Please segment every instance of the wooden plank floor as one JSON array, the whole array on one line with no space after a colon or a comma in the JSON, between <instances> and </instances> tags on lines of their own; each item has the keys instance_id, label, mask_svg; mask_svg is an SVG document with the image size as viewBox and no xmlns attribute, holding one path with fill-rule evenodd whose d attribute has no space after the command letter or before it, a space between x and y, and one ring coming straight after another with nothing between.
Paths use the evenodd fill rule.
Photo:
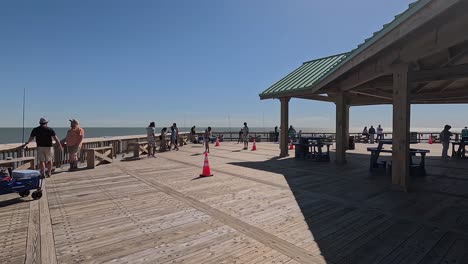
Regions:
<instances>
[{"instance_id":1,"label":"wooden plank floor","mask_svg":"<svg viewBox=\"0 0 468 264\"><path fill-rule=\"evenodd\" d=\"M58 173L46 181L44 198L36 201L11 195L0 196L0 263L236 263L468 263L468 161L441 161L435 157L428 158L428 177L412 179L412 191L408 193L392 191L389 177L382 174L371 174L368 169L369 158L362 144L348 154L349 165L337 166L334 162L318 163L291 158L277 159L278 144L258 143L256 152L240 150L241 144L222 142L219 148L212 147L209 159L214 177L199 178L203 158L201 145L189 145L172 152L160 153L157 157L131 161L119 161L90 170ZM438 151L433 144L431 151Z\"/></svg>"}]
</instances>

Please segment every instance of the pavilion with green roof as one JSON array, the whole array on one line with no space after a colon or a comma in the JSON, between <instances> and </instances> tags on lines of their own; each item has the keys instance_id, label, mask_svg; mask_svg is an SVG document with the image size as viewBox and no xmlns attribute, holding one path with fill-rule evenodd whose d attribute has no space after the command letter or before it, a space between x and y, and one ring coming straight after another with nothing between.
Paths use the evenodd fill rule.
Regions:
<instances>
[{"instance_id":1,"label":"pavilion with green roof","mask_svg":"<svg viewBox=\"0 0 468 264\"><path fill-rule=\"evenodd\" d=\"M409 184L410 158L410 116L411 104L445 104L468 103L468 17L466 13L468 6L468 0L420 0L410 5L408 9L394 19L352 51L305 62L295 70L284 77L260 94L260 99L279 99L281 104L281 128L289 127L288 120L289 102L291 98L309 99L336 103L336 161L340 164L346 163L346 153L349 131L349 107L353 106L387 104L393 104L392 179L393 185L407 191ZM288 156L288 140L287 129L282 129L280 137L280 157Z\"/></svg>"}]
</instances>

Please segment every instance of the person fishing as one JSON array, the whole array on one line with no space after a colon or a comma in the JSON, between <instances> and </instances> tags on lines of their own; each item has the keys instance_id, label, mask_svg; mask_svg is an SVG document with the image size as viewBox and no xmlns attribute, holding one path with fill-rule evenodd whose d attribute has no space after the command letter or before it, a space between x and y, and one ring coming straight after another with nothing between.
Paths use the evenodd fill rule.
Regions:
<instances>
[{"instance_id":1,"label":"person fishing","mask_svg":"<svg viewBox=\"0 0 468 264\"><path fill-rule=\"evenodd\" d=\"M48 123L49 121L45 118L40 118L39 122L40 126L37 127L32 130L29 140L21 147L24 148L32 141L36 138L37 150L37 157L40 164L40 169L42 177L50 177L52 171L53 149L53 140L57 143L60 152L62 148L60 141L55 132L52 128L48 127Z\"/></svg>"}]
</instances>

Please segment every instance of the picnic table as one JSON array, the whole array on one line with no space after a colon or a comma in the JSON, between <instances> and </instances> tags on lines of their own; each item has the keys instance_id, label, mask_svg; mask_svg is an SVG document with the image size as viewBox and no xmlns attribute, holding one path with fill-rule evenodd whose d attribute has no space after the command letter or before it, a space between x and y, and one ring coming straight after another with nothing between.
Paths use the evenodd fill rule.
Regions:
<instances>
[{"instance_id":1,"label":"picnic table","mask_svg":"<svg viewBox=\"0 0 468 264\"><path fill-rule=\"evenodd\" d=\"M367 150L371 152L370 163L370 170L385 168L387 168L387 172L391 172L391 162L381 161L378 160L381 153L390 153L394 152L390 149L384 149L383 145L392 145L392 139L387 139L385 140L380 140L377 147L368 147ZM420 176L426 176L425 163L425 158L426 154L430 152L429 150L421 149L410 148L410 171L411 175ZM413 157L417 156L418 153L421 158L419 163L415 163ZM410 144L416 144L418 141L411 141Z\"/></svg>"},{"instance_id":2,"label":"picnic table","mask_svg":"<svg viewBox=\"0 0 468 264\"><path fill-rule=\"evenodd\" d=\"M466 147L468 144L468 139L467 137L463 137L461 141L452 141L452 157L459 158L468 158L466 154ZM458 150L457 148L458 145Z\"/></svg>"},{"instance_id":3,"label":"picnic table","mask_svg":"<svg viewBox=\"0 0 468 264\"><path fill-rule=\"evenodd\" d=\"M330 155L329 153L330 147L334 143L328 142L326 138L316 137L309 137L305 138L300 138L298 142L292 144L295 146L295 158L309 158L316 161L330 161ZM326 147L326 152L321 148Z\"/></svg>"}]
</instances>

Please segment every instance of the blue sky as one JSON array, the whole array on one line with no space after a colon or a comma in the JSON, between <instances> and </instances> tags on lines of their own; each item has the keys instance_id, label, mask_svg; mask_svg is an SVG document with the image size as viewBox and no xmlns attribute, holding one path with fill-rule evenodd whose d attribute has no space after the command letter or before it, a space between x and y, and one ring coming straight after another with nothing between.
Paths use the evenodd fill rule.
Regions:
<instances>
[{"instance_id":1,"label":"blue sky","mask_svg":"<svg viewBox=\"0 0 468 264\"><path fill-rule=\"evenodd\" d=\"M361 0L355 1L333 0L326 1L310 0L243 0L231 1L185 0L123 1L119 0L41 1L6 0L0 2L0 88L2 110L0 127L21 126L22 106L22 89L27 88L26 126L35 126L40 116L47 116L52 127L67 126L69 118L78 118L84 126L146 126L150 120L161 126L176 122L181 125L240 127L245 120L252 126L273 126L279 124L279 100L259 100L258 94L305 61L351 50L384 24L392 20L393 16L405 10L411 0ZM293 125L301 127L335 128L335 104L293 99L290 104L290 120ZM468 106L413 106L412 127L442 127L446 122L456 127L464 126L468 122L460 112L467 112ZM385 127L391 126L391 108L387 106L357 107L351 109L351 128L380 123Z\"/></svg>"}]
</instances>

